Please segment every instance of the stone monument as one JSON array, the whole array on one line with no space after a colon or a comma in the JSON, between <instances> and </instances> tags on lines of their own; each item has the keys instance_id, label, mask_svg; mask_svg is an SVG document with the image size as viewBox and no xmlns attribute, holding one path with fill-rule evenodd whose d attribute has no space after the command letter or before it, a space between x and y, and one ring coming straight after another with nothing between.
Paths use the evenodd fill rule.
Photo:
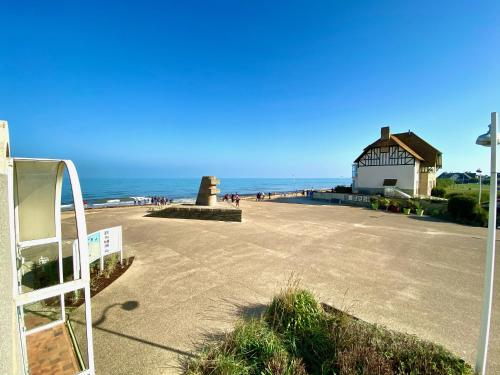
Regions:
<instances>
[{"instance_id":1,"label":"stone monument","mask_svg":"<svg viewBox=\"0 0 500 375\"><path fill-rule=\"evenodd\" d=\"M242 210L227 202L217 202L217 193L220 193L216 186L221 182L214 176L203 176L201 180L200 186L196 201L196 204L189 204L185 203L168 205L164 208L157 210L153 209L148 212L147 216L152 217L205 220L229 221L238 222L242 222Z\"/></svg>"},{"instance_id":2,"label":"stone monument","mask_svg":"<svg viewBox=\"0 0 500 375\"><path fill-rule=\"evenodd\" d=\"M196 201L196 205L205 206L215 206L217 202L217 198L216 194L220 192L217 186L220 182L215 176L203 176L201 180L200 186Z\"/></svg>"}]
</instances>

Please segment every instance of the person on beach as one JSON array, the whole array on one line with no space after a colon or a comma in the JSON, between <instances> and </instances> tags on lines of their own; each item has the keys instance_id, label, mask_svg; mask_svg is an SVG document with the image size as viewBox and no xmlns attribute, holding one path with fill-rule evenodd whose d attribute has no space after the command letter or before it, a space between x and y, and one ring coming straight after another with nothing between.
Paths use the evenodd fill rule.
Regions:
<instances>
[{"instance_id":1,"label":"person on beach","mask_svg":"<svg viewBox=\"0 0 500 375\"><path fill-rule=\"evenodd\" d=\"M271 192L269 192L268 195L269 200L271 200Z\"/></svg>"},{"instance_id":2,"label":"person on beach","mask_svg":"<svg viewBox=\"0 0 500 375\"><path fill-rule=\"evenodd\" d=\"M240 197L237 192L235 197L236 207L239 207Z\"/></svg>"},{"instance_id":3,"label":"person on beach","mask_svg":"<svg viewBox=\"0 0 500 375\"><path fill-rule=\"evenodd\" d=\"M259 191L256 195L256 198L257 202L260 201L260 193Z\"/></svg>"},{"instance_id":4,"label":"person on beach","mask_svg":"<svg viewBox=\"0 0 500 375\"><path fill-rule=\"evenodd\" d=\"M233 194L231 194L231 203L234 203L235 199L235 195Z\"/></svg>"}]
</instances>

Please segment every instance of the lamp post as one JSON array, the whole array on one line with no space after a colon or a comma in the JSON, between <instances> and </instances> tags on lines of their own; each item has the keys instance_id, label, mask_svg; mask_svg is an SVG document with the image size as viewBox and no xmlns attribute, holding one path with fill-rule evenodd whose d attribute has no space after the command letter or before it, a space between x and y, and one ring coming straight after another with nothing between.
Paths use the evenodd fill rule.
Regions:
<instances>
[{"instance_id":1,"label":"lamp post","mask_svg":"<svg viewBox=\"0 0 500 375\"><path fill-rule=\"evenodd\" d=\"M491 148L491 167L489 207L488 232L484 285L484 289L480 335L478 343L475 371L478 375L486 375L486 364L491 317L493 290L495 253L496 231L497 191L496 153L499 142L497 134L497 112L491 112L491 123L489 126L490 130L477 138L476 144L489 147Z\"/></svg>"},{"instance_id":2,"label":"lamp post","mask_svg":"<svg viewBox=\"0 0 500 375\"><path fill-rule=\"evenodd\" d=\"M479 199L479 205L481 205L482 191L482 186L481 182L482 175L482 171L481 169L477 169L476 172L479 178L479 196L478 201Z\"/></svg>"}]
</instances>

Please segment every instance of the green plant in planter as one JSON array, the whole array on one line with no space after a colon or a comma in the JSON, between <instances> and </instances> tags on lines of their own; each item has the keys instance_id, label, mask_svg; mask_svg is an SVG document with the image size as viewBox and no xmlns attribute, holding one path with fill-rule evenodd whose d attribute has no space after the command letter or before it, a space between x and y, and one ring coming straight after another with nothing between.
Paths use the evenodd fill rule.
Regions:
<instances>
[{"instance_id":1,"label":"green plant in planter","mask_svg":"<svg viewBox=\"0 0 500 375\"><path fill-rule=\"evenodd\" d=\"M389 204L388 209L389 211L397 213L400 212L400 204L399 202L395 200L391 200Z\"/></svg>"},{"instance_id":2,"label":"green plant in planter","mask_svg":"<svg viewBox=\"0 0 500 375\"><path fill-rule=\"evenodd\" d=\"M386 198L380 198L379 202L379 206L380 208L388 210L388 209L390 205L390 200Z\"/></svg>"},{"instance_id":3,"label":"green plant in planter","mask_svg":"<svg viewBox=\"0 0 500 375\"><path fill-rule=\"evenodd\" d=\"M418 216L423 216L424 210L422 207L420 202L416 201L414 203L415 211Z\"/></svg>"},{"instance_id":4,"label":"green plant in planter","mask_svg":"<svg viewBox=\"0 0 500 375\"><path fill-rule=\"evenodd\" d=\"M404 214L409 215L414 207L414 202L410 199L405 199L402 203L403 210Z\"/></svg>"}]
</instances>

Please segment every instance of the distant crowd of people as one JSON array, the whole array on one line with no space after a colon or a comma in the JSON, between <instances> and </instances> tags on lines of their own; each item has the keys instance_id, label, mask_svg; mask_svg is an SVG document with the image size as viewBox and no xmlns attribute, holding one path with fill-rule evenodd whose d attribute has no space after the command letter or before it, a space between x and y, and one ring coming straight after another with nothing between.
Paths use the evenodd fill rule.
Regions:
<instances>
[{"instance_id":1,"label":"distant crowd of people","mask_svg":"<svg viewBox=\"0 0 500 375\"><path fill-rule=\"evenodd\" d=\"M162 206L173 202L173 200L169 200L167 197L157 196L152 196L151 199L151 205Z\"/></svg>"},{"instance_id":2,"label":"distant crowd of people","mask_svg":"<svg viewBox=\"0 0 500 375\"><path fill-rule=\"evenodd\" d=\"M173 199L169 199L163 196L153 196L149 197L132 197L134 200L134 205L148 205L161 206L173 203ZM273 196L286 196L290 193L285 192L283 193L267 192L269 193L259 192L256 195L256 201L263 201L267 199L271 200ZM236 207L240 207L240 195L237 193L228 194L226 193L223 197L222 201L229 202L233 203ZM302 190L291 192L296 195L299 194L309 197L311 195L314 189L308 190ZM335 191L333 187L331 192Z\"/></svg>"},{"instance_id":3,"label":"distant crowd of people","mask_svg":"<svg viewBox=\"0 0 500 375\"><path fill-rule=\"evenodd\" d=\"M263 201L265 199L266 195L264 192L258 192L256 195L256 200L259 201ZM268 193L267 194L269 200L270 200L272 195L272 193L270 192Z\"/></svg>"},{"instance_id":4,"label":"distant crowd of people","mask_svg":"<svg viewBox=\"0 0 500 375\"><path fill-rule=\"evenodd\" d=\"M231 203L235 204L236 207L239 207L240 197L238 193L234 194L225 194L222 201L229 202L229 198L231 201Z\"/></svg>"},{"instance_id":5,"label":"distant crowd of people","mask_svg":"<svg viewBox=\"0 0 500 375\"><path fill-rule=\"evenodd\" d=\"M285 192L281 193L269 192L266 193L262 192L256 192L256 201L260 202L266 200L271 200L273 196L287 196L290 194L294 194L296 197L298 193L304 196L309 196L313 192L312 188L311 190L301 190L290 193ZM225 202L230 202L239 206L240 197L237 192L236 194L224 194L222 201Z\"/></svg>"}]
</instances>

